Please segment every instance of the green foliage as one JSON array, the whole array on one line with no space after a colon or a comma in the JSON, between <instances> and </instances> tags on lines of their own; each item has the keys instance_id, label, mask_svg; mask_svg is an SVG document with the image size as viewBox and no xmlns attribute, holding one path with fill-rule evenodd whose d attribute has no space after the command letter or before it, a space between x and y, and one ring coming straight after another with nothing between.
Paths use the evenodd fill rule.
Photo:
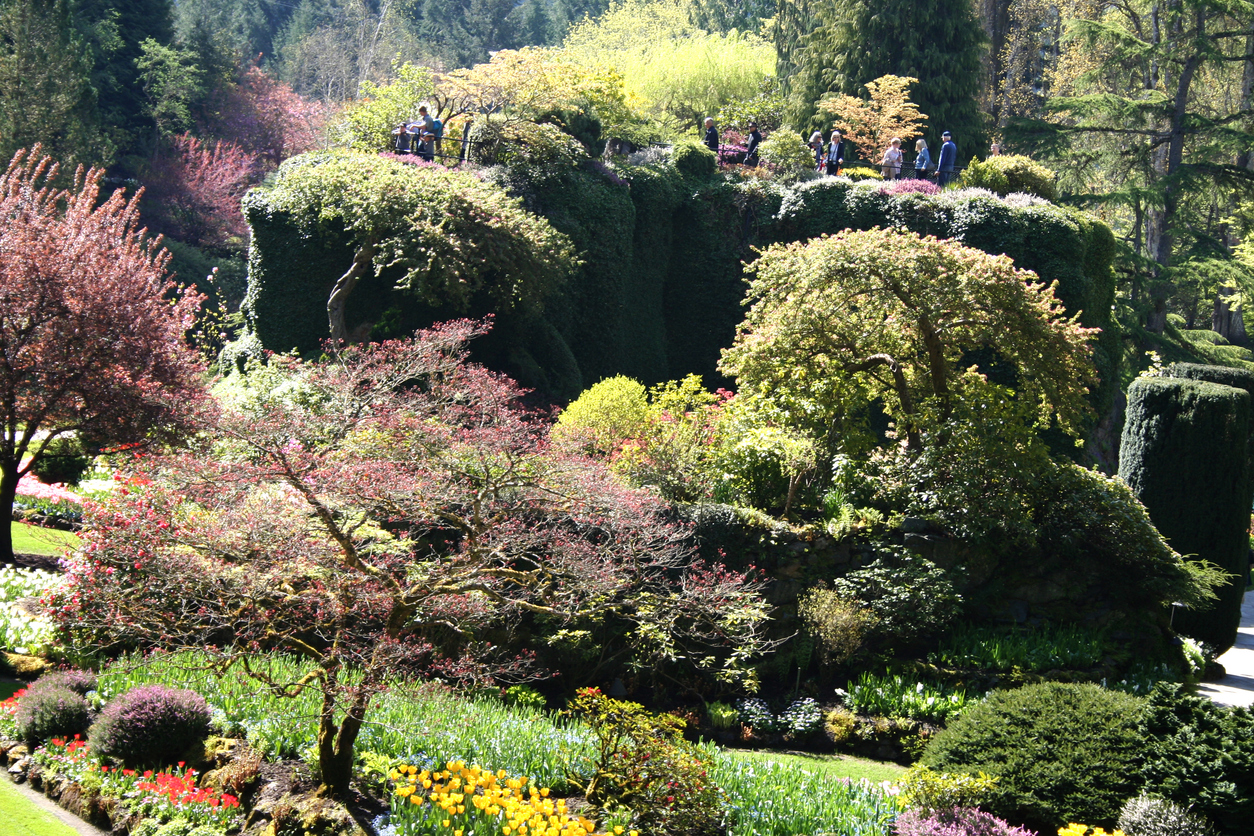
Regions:
<instances>
[{"instance_id":1,"label":"green foliage","mask_svg":"<svg viewBox=\"0 0 1254 836\"><path fill-rule=\"evenodd\" d=\"M943 812L958 807L978 807L983 805L987 797L997 786L998 778L982 772L975 774L938 772L924 765L916 765L898 780L902 800L907 808L933 813Z\"/></svg>"},{"instance_id":2,"label":"green foliage","mask_svg":"<svg viewBox=\"0 0 1254 836\"><path fill-rule=\"evenodd\" d=\"M325 304L335 277L345 273L357 258L366 258L376 277L388 276L399 290L416 295L425 305L463 313L477 303L496 311L537 312L546 296L561 284L577 262L569 240L500 189L468 174L419 168L379 157L346 153L301 156L285 163L265 188L254 190L245 198L245 212L257 242L278 225L301 234L303 247L254 246L250 267L250 291L244 308L250 325L265 345L314 349L327 334ZM309 256L320 269L310 269Z\"/></svg>"},{"instance_id":3,"label":"green foliage","mask_svg":"<svg viewBox=\"0 0 1254 836\"><path fill-rule=\"evenodd\" d=\"M810 633L819 640L824 660L833 664L840 665L855 657L862 649L868 632L874 629L878 619L869 608L855 600L843 597L833 590L819 587L807 590L798 601L797 609Z\"/></svg>"},{"instance_id":4,"label":"green foliage","mask_svg":"<svg viewBox=\"0 0 1254 836\"><path fill-rule=\"evenodd\" d=\"M383 86L367 80L362 83L360 97L343 111L338 129L337 143L355 150L373 152L389 150L394 145L392 131L401 123L417 118L419 106L427 102L434 91L434 82L429 68L406 63L397 68L395 79Z\"/></svg>"},{"instance_id":5,"label":"green foliage","mask_svg":"<svg viewBox=\"0 0 1254 836\"><path fill-rule=\"evenodd\" d=\"M717 730L729 730L735 728L739 719L739 715L735 708L722 702L714 702L707 705L707 713L711 726Z\"/></svg>"},{"instance_id":6,"label":"green foliage","mask_svg":"<svg viewBox=\"0 0 1254 836\"><path fill-rule=\"evenodd\" d=\"M836 594L849 600L856 601L876 618L870 633L874 638L890 646L900 646L941 633L959 615L961 600L948 573L927 559L903 549L892 547L880 552L876 558L865 566L836 579L832 584Z\"/></svg>"},{"instance_id":7,"label":"green foliage","mask_svg":"<svg viewBox=\"0 0 1254 836\"><path fill-rule=\"evenodd\" d=\"M983 162L973 159L960 177L959 184L964 187L984 188L1003 196L1013 193L1025 193L1035 195L1050 201L1055 201L1057 196L1056 175L1050 169L1026 156L1016 155L989 156Z\"/></svg>"},{"instance_id":8,"label":"green foliage","mask_svg":"<svg viewBox=\"0 0 1254 836\"><path fill-rule=\"evenodd\" d=\"M526 710L541 711L545 709L547 702L544 696L533 688L526 685L517 685L506 688L503 695L505 704Z\"/></svg>"},{"instance_id":9,"label":"green foliage","mask_svg":"<svg viewBox=\"0 0 1254 836\"><path fill-rule=\"evenodd\" d=\"M1144 792L1185 806L1215 822L1225 834L1247 833L1250 814L1254 813L1254 715L1246 708L1222 708L1206 698L1190 694L1176 684L1162 684L1152 692L1138 725L1141 742L1139 763Z\"/></svg>"},{"instance_id":10,"label":"green foliage","mask_svg":"<svg viewBox=\"0 0 1254 836\"><path fill-rule=\"evenodd\" d=\"M204 96L204 72L192 51L175 45L164 45L149 37L141 45L141 54L136 63L147 101L147 112L162 133L169 135L188 131L193 128L193 104Z\"/></svg>"},{"instance_id":11,"label":"green foliage","mask_svg":"<svg viewBox=\"0 0 1254 836\"><path fill-rule=\"evenodd\" d=\"M31 743L41 743L55 737L68 738L86 733L91 722L89 704L83 696L63 686L50 685L44 687L32 686L18 702L18 710L14 718L17 732L21 739Z\"/></svg>"},{"instance_id":12,"label":"green foliage","mask_svg":"<svg viewBox=\"0 0 1254 836\"><path fill-rule=\"evenodd\" d=\"M963 688L953 689L931 683L912 681L900 675L877 675L865 670L856 681L849 683L846 701L849 708L859 714L943 723L962 712L971 702Z\"/></svg>"},{"instance_id":13,"label":"green foliage","mask_svg":"<svg viewBox=\"0 0 1254 836\"><path fill-rule=\"evenodd\" d=\"M960 624L946 632L937 651L927 657L930 662L949 667L1004 671L1043 672L1058 669L1087 669L1099 664L1104 654L1102 637L1100 633L1074 625L1044 625L1029 629L1011 629Z\"/></svg>"},{"instance_id":14,"label":"green foliage","mask_svg":"<svg viewBox=\"0 0 1254 836\"><path fill-rule=\"evenodd\" d=\"M154 817L149 817L140 820L136 827L130 831L130 836L225 836L225 831L218 827L207 824L198 824L186 818L177 817L167 822L163 822Z\"/></svg>"},{"instance_id":15,"label":"green foliage","mask_svg":"<svg viewBox=\"0 0 1254 836\"><path fill-rule=\"evenodd\" d=\"M61 436L51 442L40 457L33 464L31 471L38 479L46 484L57 484L76 485L82 476L90 466L90 459L78 438Z\"/></svg>"},{"instance_id":16,"label":"green foliage","mask_svg":"<svg viewBox=\"0 0 1254 836\"><path fill-rule=\"evenodd\" d=\"M777 170L779 176L783 178L801 179L811 175L815 170L815 160L813 151L800 136L788 127L784 127L774 132L763 141L760 147L760 155L763 162Z\"/></svg>"},{"instance_id":17,"label":"green foliage","mask_svg":"<svg viewBox=\"0 0 1254 836\"><path fill-rule=\"evenodd\" d=\"M580 689L569 710L588 724L596 742L596 753L590 765L593 773L583 786L586 800L609 812L624 807L631 811L633 827L661 836L700 836L717 833L723 815L724 795L708 774L710 764L706 754L682 739L683 721L671 715L652 715L637 704L610 699L595 689ZM572 782L578 780L576 772L571 774Z\"/></svg>"},{"instance_id":18,"label":"green foliage","mask_svg":"<svg viewBox=\"0 0 1254 836\"><path fill-rule=\"evenodd\" d=\"M649 417L649 404L644 385L620 375L599 382L584 392L561 413L552 431L554 439L560 441L573 441L589 452L607 455L616 452L625 441L641 437L644 433Z\"/></svg>"},{"instance_id":19,"label":"green foliage","mask_svg":"<svg viewBox=\"0 0 1254 836\"><path fill-rule=\"evenodd\" d=\"M687 141L675 144L672 160L680 173L690 177L699 177L715 173L717 166L718 158L710 149L696 142Z\"/></svg>"},{"instance_id":20,"label":"green foliage","mask_svg":"<svg viewBox=\"0 0 1254 836\"><path fill-rule=\"evenodd\" d=\"M1123 801L1136 790L1136 763L1145 741L1136 727L1144 700L1088 684L1043 683L1014 690L993 692L982 702L971 706L930 742L922 760L925 766L944 772L988 773L1000 778L984 804L989 811L1043 832L1051 832L1072 821L1111 827Z\"/></svg>"},{"instance_id":21,"label":"green foliage","mask_svg":"<svg viewBox=\"0 0 1254 836\"><path fill-rule=\"evenodd\" d=\"M778 132L793 133L782 124L785 101L778 79L772 75L763 78L756 93L751 96L733 100L723 104L715 117L716 125L723 129L733 129L747 134L749 122L755 122L763 132L769 134L767 141ZM814 153L810 152L811 164ZM765 151L765 140L762 147Z\"/></svg>"},{"instance_id":22,"label":"green foliage","mask_svg":"<svg viewBox=\"0 0 1254 836\"><path fill-rule=\"evenodd\" d=\"M1200 561L1208 561L1232 575L1218 591L1219 599L1211 608L1196 608L1175 619L1175 629L1213 645L1220 652L1232 646L1236 637L1243 589L1236 576L1242 576L1248 549L1250 478L1249 467L1250 395L1244 390L1207 382L1162 377L1137 379L1129 388L1127 413L1120 452L1120 475L1147 510L1156 527L1174 550Z\"/></svg>"}]
</instances>

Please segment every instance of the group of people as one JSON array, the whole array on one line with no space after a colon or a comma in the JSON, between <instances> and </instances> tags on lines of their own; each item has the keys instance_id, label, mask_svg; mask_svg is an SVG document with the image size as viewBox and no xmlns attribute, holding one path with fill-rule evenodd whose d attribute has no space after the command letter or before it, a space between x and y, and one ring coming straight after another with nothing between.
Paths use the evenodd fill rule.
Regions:
<instances>
[{"instance_id":1,"label":"group of people","mask_svg":"<svg viewBox=\"0 0 1254 836\"><path fill-rule=\"evenodd\" d=\"M430 163L438 155L442 156L443 123L440 119L431 117L425 104L418 109L418 118L399 124L392 132L396 152L400 154L413 154Z\"/></svg>"},{"instance_id":2,"label":"group of people","mask_svg":"<svg viewBox=\"0 0 1254 836\"><path fill-rule=\"evenodd\" d=\"M897 179L911 175L916 179L935 179L938 185L943 187L953 180L957 173L957 149L949 130L942 133L942 144L938 160L933 161L925 139L917 139L915 146L916 155L912 165L905 164L901 138L893 137L885 150L879 163L882 176L886 179ZM834 128L829 142L825 143L821 132L815 131L810 138L809 145L814 152L817 169L833 176L841 172L850 149L840 130Z\"/></svg>"},{"instance_id":3,"label":"group of people","mask_svg":"<svg viewBox=\"0 0 1254 836\"><path fill-rule=\"evenodd\" d=\"M746 152L743 164L755 168L759 163L759 147L762 141L763 137L756 122L750 121L748 125L749 131L747 138ZM720 138L713 118L708 117L704 120L705 132L703 143L718 156L720 152Z\"/></svg>"}]
</instances>

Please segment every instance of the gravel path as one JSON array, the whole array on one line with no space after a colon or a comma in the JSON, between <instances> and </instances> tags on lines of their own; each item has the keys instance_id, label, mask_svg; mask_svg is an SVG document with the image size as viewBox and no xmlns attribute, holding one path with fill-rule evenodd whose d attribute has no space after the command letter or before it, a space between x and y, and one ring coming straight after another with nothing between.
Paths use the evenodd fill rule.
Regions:
<instances>
[{"instance_id":1,"label":"gravel path","mask_svg":"<svg viewBox=\"0 0 1254 836\"><path fill-rule=\"evenodd\" d=\"M1234 646L1217 660L1225 667L1227 675L1217 682L1201 684L1198 689L1199 693L1210 698L1218 704L1229 706L1254 706L1254 592L1247 591L1243 600L1241 626Z\"/></svg>"}]
</instances>

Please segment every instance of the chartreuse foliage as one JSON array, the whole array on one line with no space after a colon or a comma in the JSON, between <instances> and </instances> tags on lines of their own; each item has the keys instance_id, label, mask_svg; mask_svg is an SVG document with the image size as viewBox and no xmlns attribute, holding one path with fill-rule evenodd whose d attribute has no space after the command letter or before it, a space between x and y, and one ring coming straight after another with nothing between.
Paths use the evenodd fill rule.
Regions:
<instances>
[{"instance_id":1,"label":"chartreuse foliage","mask_svg":"<svg viewBox=\"0 0 1254 836\"><path fill-rule=\"evenodd\" d=\"M338 129L340 143L355 150L364 151L382 151L392 146L392 131L400 123L417 117L419 107L434 93L434 83L429 69L406 63L400 67L396 78L388 84L378 85L368 79L362 83L361 98L344 109Z\"/></svg>"},{"instance_id":2,"label":"chartreuse foliage","mask_svg":"<svg viewBox=\"0 0 1254 836\"><path fill-rule=\"evenodd\" d=\"M961 175L960 182L963 186L984 188L1003 196L1015 192L1031 194L1053 201L1057 196L1056 175L1050 169L1026 156L1018 155L989 156L984 162L973 159Z\"/></svg>"},{"instance_id":3,"label":"chartreuse foliage","mask_svg":"<svg viewBox=\"0 0 1254 836\"><path fill-rule=\"evenodd\" d=\"M287 162L270 184L247 195L244 209L260 245L253 249L245 311L250 325L264 344L313 350L328 333L313 326L313 319L325 320L326 302L334 281L362 259L377 277L387 270L397 289L416 295L425 305L463 311L478 301L495 311L535 312L577 263L569 240L500 189L468 174L417 168L379 157L343 152L303 156ZM276 228L297 233L298 242L286 237L282 247L272 236Z\"/></svg>"},{"instance_id":4,"label":"chartreuse foliage","mask_svg":"<svg viewBox=\"0 0 1254 836\"><path fill-rule=\"evenodd\" d=\"M995 786L988 789L984 806L995 814L1046 833L1073 821L1109 826L1116 820L1122 801L1136 792L1136 762L1145 743L1136 726L1143 704L1143 699L1090 684L1046 683L1008 691L995 691L982 702L970 707L932 740L922 758L923 765L944 772L986 773L999 777Z\"/></svg>"},{"instance_id":5,"label":"chartreuse foliage","mask_svg":"<svg viewBox=\"0 0 1254 836\"><path fill-rule=\"evenodd\" d=\"M1033 274L1018 269L1005 257L992 256L961 244L899 231L869 230L770 248L754 265L748 300L752 305L733 346L724 352L721 369L736 377L741 389L779 403L792 424L835 436L850 450L861 427L851 422L869 401L880 401L913 450L937 443L948 422L995 396L996 385L969 367L968 354L990 348L1014 371L1016 403L1024 405L1022 420L1040 429L1054 424L1078 436L1087 410L1086 384L1094 380L1088 340L1093 333L1065 315L1054 291Z\"/></svg>"},{"instance_id":6,"label":"chartreuse foliage","mask_svg":"<svg viewBox=\"0 0 1254 836\"><path fill-rule=\"evenodd\" d=\"M1147 509L1156 526L1177 552L1210 562L1232 575L1219 590L1219 600L1211 607L1180 613L1174 621L1177 629L1222 651L1233 645L1240 620L1243 572L1248 549L1250 394L1245 390L1203 381L1160 377L1140 378L1129 387L1127 416L1121 445L1120 475Z\"/></svg>"}]
</instances>

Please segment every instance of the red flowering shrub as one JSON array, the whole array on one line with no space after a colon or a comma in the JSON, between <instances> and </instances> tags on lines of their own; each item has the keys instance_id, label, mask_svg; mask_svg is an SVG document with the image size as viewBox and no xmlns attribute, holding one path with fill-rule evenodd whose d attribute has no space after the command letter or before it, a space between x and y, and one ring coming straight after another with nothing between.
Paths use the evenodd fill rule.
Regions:
<instances>
[{"instance_id":1,"label":"red flowering shrub","mask_svg":"<svg viewBox=\"0 0 1254 836\"><path fill-rule=\"evenodd\" d=\"M169 146L162 149L150 163L143 175L146 191L145 212L155 229L179 241L196 246L220 247L233 243L241 245L248 230L240 208L240 200L253 181L258 169L258 159L233 143L222 141L203 141L186 133L173 137Z\"/></svg>"}]
</instances>

